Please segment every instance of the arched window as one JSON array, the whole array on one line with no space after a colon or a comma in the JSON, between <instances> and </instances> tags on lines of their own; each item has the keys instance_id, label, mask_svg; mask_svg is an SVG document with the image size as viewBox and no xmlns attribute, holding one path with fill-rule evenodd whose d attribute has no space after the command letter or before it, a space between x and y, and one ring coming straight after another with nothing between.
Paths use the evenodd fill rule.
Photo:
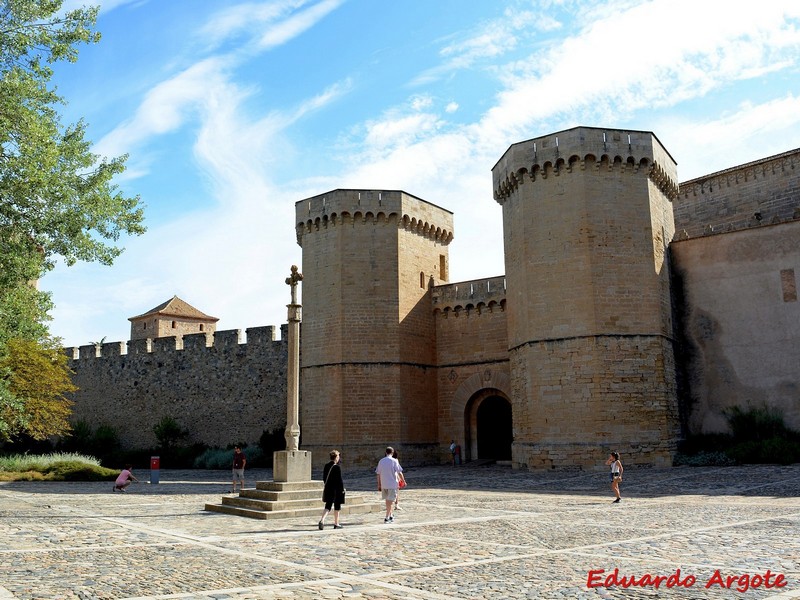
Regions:
<instances>
[{"instance_id":1,"label":"arched window","mask_svg":"<svg viewBox=\"0 0 800 600\"><path fill-rule=\"evenodd\" d=\"M176 321L172 321L171 324L171 326L173 329L176 328Z\"/></svg>"}]
</instances>

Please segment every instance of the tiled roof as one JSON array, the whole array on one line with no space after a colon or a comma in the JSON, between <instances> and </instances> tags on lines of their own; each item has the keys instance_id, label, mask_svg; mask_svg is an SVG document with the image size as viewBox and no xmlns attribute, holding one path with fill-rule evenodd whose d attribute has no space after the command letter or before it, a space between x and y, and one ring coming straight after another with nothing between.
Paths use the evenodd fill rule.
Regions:
<instances>
[{"instance_id":1,"label":"tiled roof","mask_svg":"<svg viewBox=\"0 0 800 600\"><path fill-rule=\"evenodd\" d=\"M206 314L193 307L186 302L174 295L171 299L155 307L144 313L134 317L129 318L129 321L135 321L147 317L158 315L164 316L188 318L200 320L217 322L219 318L213 317Z\"/></svg>"}]
</instances>

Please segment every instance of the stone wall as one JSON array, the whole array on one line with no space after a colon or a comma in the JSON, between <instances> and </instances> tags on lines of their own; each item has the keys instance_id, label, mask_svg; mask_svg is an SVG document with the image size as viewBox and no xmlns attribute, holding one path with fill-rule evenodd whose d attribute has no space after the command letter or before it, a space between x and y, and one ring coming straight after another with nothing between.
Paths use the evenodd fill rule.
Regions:
<instances>
[{"instance_id":1,"label":"stone wall","mask_svg":"<svg viewBox=\"0 0 800 600\"><path fill-rule=\"evenodd\" d=\"M684 394L684 424L689 433L714 433L728 431L724 411L734 405L741 408L769 406L780 410L789 426L800 430L800 305L797 299L797 279L800 274L800 148L682 183L675 203L676 237L670 248L677 298L676 305L683 345L681 356L686 390Z\"/></svg>"},{"instance_id":2,"label":"stone wall","mask_svg":"<svg viewBox=\"0 0 800 600\"><path fill-rule=\"evenodd\" d=\"M800 220L676 242L671 247L675 276L681 280L679 306L686 347L682 355L687 371L688 397L686 421L690 433L712 433L728 431L724 410L735 405L743 408L769 406L776 408L783 414L787 425L800 430L800 306L797 292L800 273Z\"/></svg>"},{"instance_id":3,"label":"stone wall","mask_svg":"<svg viewBox=\"0 0 800 600\"><path fill-rule=\"evenodd\" d=\"M346 464L372 465L383 456L386 444L398 447L406 462L430 462L437 439L437 422L435 354L436 345L430 286L447 282L448 244L452 238L452 213L402 191L334 190L296 203L297 237L303 251L303 327L301 373L301 427L304 448L312 451L314 464L324 464L331 448L346 449Z\"/></svg>"},{"instance_id":4,"label":"stone wall","mask_svg":"<svg viewBox=\"0 0 800 600\"><path fill-rule=\"evenodd\" d=\"M680 184L680 193L674 202L676 240L679 240L723 233L791 220L800 219L800 149L798 149L704 176Z\"/></svg>"},{"instance_id":5,"label":"stone wall","mask_svg":"<svg viewBox=\"0 0 800 600\"><path fill-rule=\"evenodd\" d=\"M440 445L439 460L445 462L450 460L448 449L449 440L457 440L462 447L462 457L466 460L478 459L476 411L483 398L490 393L502 396L511 402L511 393L508 376L509 370L508 341L505 305L505 278L501 277L468 281L434 287L433 302L436 324L436 356L438 387L438 424Z\"/></svg>"},{"instance_id":6,"label":"stone wall","mask_svg":"<svg viewBox=\"0 0 800 600\"><path fill-rule=\"evenodd\" d=\"M537 468L567 468L596 465L603 454L615 449L625 453L629 463L669 465L677 444L679 425L672 340L671 299L665 248L674 235L671 200L678 192L675 163L651 132L577 128L513 145L493 169L495 197L503 210L507 297L508 342L514 425L513 464Z\"/></svg>"},{"instance_id":7,"label":"stone wall","mask_svg":"<svg viewBox=\"0 0 800 600\"><path fill-rule=\"evenodd\" d=\"M235 443L257 444L262 432L286 427L286 376L287 354L286 325L281 327L281 339L277 341L275 328L270 326L246 329L246 343L242 343L241 330L216 331L213 335L204 333L184 335L181 349L175 337L117 342L66 349L74 375L73 381L80 389L71 396L75 403L72 421L84 420L94 426L109 425L118 429L123 448L153 448L157 441L152 429L165 415L174 418L189 434L189 441L222 447Z\"/></svg>"}]
</instances>

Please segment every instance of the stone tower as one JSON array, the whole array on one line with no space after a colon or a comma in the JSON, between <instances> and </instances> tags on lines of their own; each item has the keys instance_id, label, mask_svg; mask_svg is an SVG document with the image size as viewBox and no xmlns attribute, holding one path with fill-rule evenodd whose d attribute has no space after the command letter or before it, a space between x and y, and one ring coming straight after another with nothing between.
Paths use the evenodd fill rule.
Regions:
<instances>
[{"instance_id":1,"label":"stone tower","mask_svg":"<svg viewBox=\"0 0 800 600\"><path fill-rule=\"evenodd\" d=\"M676 164L653 133L579 127L512 145L492 169L495 199L502 205L507 289L507 320L512 392L514 440L512 450L514 464L540 468L596 465L610 450L618 450L630 462L670 465L678 433L678 422L667 249L675 231L671 201L677 194Z\"/></svg>"},{"instance_id":2,"label":"stone tower","mask_svg":"<svg viewBox=\"0 0 800 600\"><path fill-rule=\"evenodd\" d=\"M199 333L213 334L216 330L216 325L219 319L201 312L175 295L171 299L137 316L129 318L131 325L130 340L151 339L174 336L181 340L183 335Z\"/></svg>"},{"instance_id":3,"label":"stone tower","mask_svg":"<svg viewBox=\"0 0 800 600\"><path fill-rule=\"evenodd\" d=\"M435 332L429 287L448 282L448 246L452 238L452 213L402 191L336 190L296 202L297 241L302 248L303 292L303 320L301 332L301 410L302 447L313 452L316 461L324 461L332 448L347 447L347 463L368 463L381 457L386 443L400 446L404 460L427 459L438 445L435 362Z\"/></svg>"}]
</instances>

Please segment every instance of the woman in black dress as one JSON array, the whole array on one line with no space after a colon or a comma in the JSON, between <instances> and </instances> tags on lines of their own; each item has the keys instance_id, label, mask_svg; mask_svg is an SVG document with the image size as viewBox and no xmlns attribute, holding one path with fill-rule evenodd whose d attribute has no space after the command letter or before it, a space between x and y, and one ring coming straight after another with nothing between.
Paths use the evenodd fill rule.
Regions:
<instances>
[{"instance_id":1,"label":"woman in black dress","mask_svg":"<svg viewBox=\"0 0 800 600\"><path fill-rule=\"evenodd\" d=\"M324 529L324 520L333 507L334 514L334 529L341 529L342 527L339 522L339 517L341 505L345 503L345 490L339 462L340 458L340 454L338 450L332 450L330 453L330 462L325 465L323 472L324 487L322 499L325 505L321 518L318 524L320 530Z\"/></svg>"}]
</instances>

